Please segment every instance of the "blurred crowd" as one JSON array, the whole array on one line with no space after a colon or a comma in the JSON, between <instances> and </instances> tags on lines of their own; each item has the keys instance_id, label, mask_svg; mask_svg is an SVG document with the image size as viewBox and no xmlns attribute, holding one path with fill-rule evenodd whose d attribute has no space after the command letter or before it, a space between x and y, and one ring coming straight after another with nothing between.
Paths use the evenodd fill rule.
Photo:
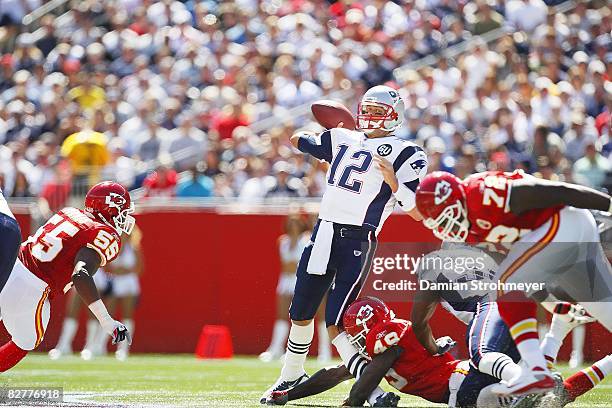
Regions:
<instances>
[{"instance_id":1,"label":"blurred crowd","mask_svg":"<svg viewBox=\"0 0 612 408\"><path fill-rule=\"evenodd\" d=\"M397 136L423 144L430 158L430 170L444 169L462 176L481 170L523 168L542 177L601 187L610 186L610 119L612 87L611 11L606 0L579 1L568 11L554 12L560 1L524 0L364 0L360 1L258 0L212 1L141 0L73 1L68 13L58 17L48 13L30 26L22 25L23 17L42 4L42 0L0 0L0 185L8 197L41 196L57 207L79 188L101 179L114 179L131 188L142 187L147 196L234 197L250 202L267 197L321 196L325 184L324 165L291 149L288 139L297 128L313 126L309 113L296 115L292 109L340 90L352 95L344 101L352 110L367 87L385 83L397 87L406 101L405 125ZM416 70L399 68L432 54L439 58L435 64ZM456 56L448 48L462 43L468 47ZM483 40L496 31L500 33L490 43Z\"/></svg>"}]
</instances>

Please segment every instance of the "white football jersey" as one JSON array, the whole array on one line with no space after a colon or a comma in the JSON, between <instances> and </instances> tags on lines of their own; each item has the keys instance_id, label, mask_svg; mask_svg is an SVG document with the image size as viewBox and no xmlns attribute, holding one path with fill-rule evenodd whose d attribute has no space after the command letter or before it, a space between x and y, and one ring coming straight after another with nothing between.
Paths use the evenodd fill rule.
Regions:
<instances>
[{"instance_id":1,"label":"white football jersey","mask_svg":"<svg viewBox=\"0 0 612 408\"><path fill-rule=\"evenodd\" d=\"M343 224L372 227L378 233L397 202L406 212L415 208L415 192L420 180L427 174L427 159L423 150L414 143L400 139L393 135L379 138L369 138L362 132L338 128L325 131L317 137L300 137L299 149L329 163L330 167L327 173L327 187L323 196L319 215L321 219ZM382 173L373 159L376 154L392 163L400 186L395 195L384 181Z\"/></svg>"}]
</instances>

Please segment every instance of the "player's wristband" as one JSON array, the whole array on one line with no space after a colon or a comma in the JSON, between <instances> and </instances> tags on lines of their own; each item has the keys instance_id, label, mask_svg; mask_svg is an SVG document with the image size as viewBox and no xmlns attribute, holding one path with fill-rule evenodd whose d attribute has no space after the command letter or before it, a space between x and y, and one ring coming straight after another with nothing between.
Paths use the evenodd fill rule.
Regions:
<instances>
[{"instance_id":1,"label":"player's wristband","mask_svg":"<svg viewBox=\"0 0 612 408\"><path fill-rule=\"evenodd\" d=\"M401 206L404 211L409 211L413 209L415 205L415 195L413 191L401 183L399 183L398 189L394 194L395 198L399 201Z\"/></svg>"},{"instance_id":2,"label":"player's wristband","mask_svg":"<svg viewBox=\"0 0 612 408\"><path fill-rule=\"evenodd\" d=\"M112 318L108 312L108 311L101 299L99 299L93 302L88 306L91 311L101 324L110 320L112 321Z\"/></svg>"}]
</instances>

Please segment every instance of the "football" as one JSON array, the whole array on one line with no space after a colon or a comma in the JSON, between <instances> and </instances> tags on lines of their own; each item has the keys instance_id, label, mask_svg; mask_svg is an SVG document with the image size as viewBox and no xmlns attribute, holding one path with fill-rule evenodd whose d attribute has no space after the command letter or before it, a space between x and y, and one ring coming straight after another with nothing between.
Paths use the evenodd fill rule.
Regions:
<instances>
[{"instance_id":1,"label":"football","mask_svg":"<svg viewBox=\"0 0 612 408\"><path fill-rule=\"evenodd\" d=\"M352 130L356 129L356 123L354 117L347 107L341 103L331 100L319 100L312 103L311 108L314 117L320 125L327 129L339 127L338 124L342 123L341 127Z\"/></svg>"}]
</instances>

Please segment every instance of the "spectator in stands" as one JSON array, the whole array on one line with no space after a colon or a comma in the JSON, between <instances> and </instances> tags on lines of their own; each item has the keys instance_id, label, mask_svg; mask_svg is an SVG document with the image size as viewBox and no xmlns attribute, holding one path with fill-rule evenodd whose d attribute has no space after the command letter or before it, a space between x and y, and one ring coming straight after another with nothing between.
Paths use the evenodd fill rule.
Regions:
<instances>
[{"instance_id":1,"label":"spectator in stands","mask_svg":"<svg viewBox=\"0 0 612 408\"><path fill-rule=\"evenodd\" d=\"M178 184L176 196L179 197L189 198L204 197L211 197L213 193L214 184L213 180L202 173L204 167L204 163L198 163L198 165L190 170L190 178Z\"/></svg>"},{"instance_id":2,"label":"spectator in stands","mask_svg":"<svg viewBox=\"0 0 612 408\"><path fill-rule=\"evenodd\" d=\"M54 165L52 168L54 172L52 179L42 186L41 196L46 202L50 212L55 213L67 205L71 190L71 178L69 168L67 162L62 162Z\"/></svg>"},{"instance_id":3,"label":"spectator in stands","mask_svg":"<svg viewBox=\"0 0 612 408\"><path fill-rule=\"evenodd\" d=\"M550 166L539 166L563 180L572 176L572 164L583 157L585 143L594 140L603 145L600 156L608 161L609 151L610 37L610 11L603 1L578 2L572 10L561 12L548 6L558 0L491 0L336 3L287 2L277 5L225 2L139 1L107 2L79 1L60 20L49 14L40 19L41 31L34 33L20 21L40 0L1 0L0 19L9 25L0 26L0 144L23 143L21 158L45 169L26 174L34 195L50 182L49 168L60 159L58 147L68 135L89 128L124 142L121 157L129 158L141 181L160 155L174 154L175 170L186 170L202 159L206 162L206 174L214 179L215 196L261 198L278 182L272 164L288 161L310 196L320 194L325 185L324 168L313 159L296 165L288 137L297 128L312 126L308 109L299 106L338 90L352 111L367 86L389 81L405 99L407 126L397 135L423 144L430 137L440 137L430 148L440 159L433 168L446 168L461 173L486 169L495 153L505 149L512 165L534 170L539 157L547 157ZM178 158L179 145L196 146L181 130L185 116L191 119L189 134L202 141L201 150ZM478 36L502 26L508 32L487 43ZM101 170L93 167L81 177L84 183L95 182ZM414 70L402 66L425 57L425 67ZM37 142L49 132L57 139L51 144ZM474 147L467 155L458 147L462 142ZM454 52L453 44L464 44L468 51ZM543 124L549 129L546 135L536 128ZM9 185L13 176L5 174Z\"/></svg>"},{"instance_id":4,"label":"spectator in stands","mask_svg":"<svg viewBox=\"0 0 612 408\"><path fill-rule=\"evenodd\" d=\"M166 163L158 166L155 171L148 175L143 182L143 186L145 190L145 197L171 197L175 196L178 177L177 172Z\"/></svg>"},{"instance_id":5,"label":"spectator in stands","mask_svg":"<svg viewBox=\"0 0 612 408\"><path fill-rule=\"evenodd\" d=\"M25 198L32 197L33 195L30 190L29 183L24 173L19 171L16 175L14 188L9 197L18 198Z\"/></svg>"},{"instance_id":6,"label":"spectator in stands","mask_svg":"<svg viewBox=\"0 0 612 408\"><path fill-rule=\"evenodd\" d=\"M182 171L194 166L202 157L207 148L207 135L202 131L194 126L193 117L190 113L185 113L180 120L179 127L168 132L168 137L171 141L168 148L168 153L176 158L174 163L177 170Z\"/></svg>"},{"instance_id":7,"label":"spectator in stands","mask_svg":"<svg viewBox=\"0 0 612 408\"><path fill-rule=\"evenodd\" d=\"M266 192L265 197L268 198L296 198L294 197L304 196L302 183L299 179L291 177L291 169L289 164L283 161L279 161L273 165L273 171L276 177L274 185Z\"/></svg>"},{"instance_id":8,"label":"spectator in stands","mask_svg":"<svg viewBox=\"0 0 612 408\"><path fill-rule=\"evenodd\" d=\"M574 180L578 183L594 188L598 188L604 185L607 173L611 170L610 161L599 153L595 142L590 141L585 145L585 156L576 161L573 166Z\"/></svg>"}]
</instances>

